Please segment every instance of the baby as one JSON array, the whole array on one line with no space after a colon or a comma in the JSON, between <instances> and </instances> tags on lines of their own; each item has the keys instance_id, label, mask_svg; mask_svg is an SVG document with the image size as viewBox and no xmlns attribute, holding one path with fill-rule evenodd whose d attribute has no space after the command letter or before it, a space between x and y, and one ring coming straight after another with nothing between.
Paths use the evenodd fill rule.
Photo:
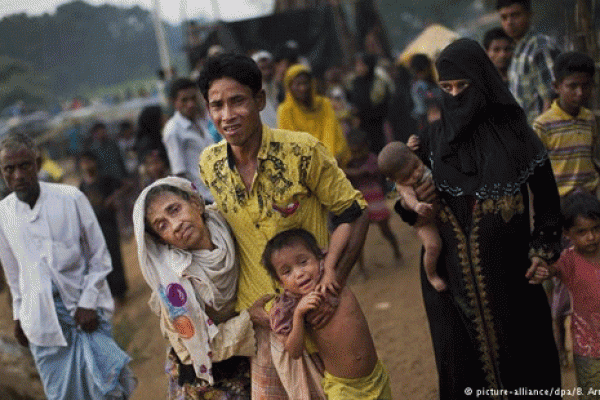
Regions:
<instances>
[{"instance_id":1,"label":"baby","mask_svg":"<svg viewBox=\"0 0 600 400\"><path fill-rule=\"evenodd\" d=\"M415 190L427 177L431 176L431 172L413 152L403 142L391 142L384 147L378 156L378 165L381 172L396 184L396 189L400 195L404 206L416 212L419 216L415 225L416 231L424 246L423 265L430 284L439 292L446 290L446 282L437 274L436 267L441 250L441 239L435 223L436 208L434 204L422 202L417 197Z\"/></svg>"},{"instance_id":2,"label":"baby","mask_svg":"<svg viewBox=\"0 0 600 400\"><path fill-rule=\"evenodd\" d=\"M291 229L278 234L267 243L263 256L263 262L270 275L278 281L285 290L285 300L278 299L271 310L271 327L282 339L285 349L292 358L299 359L303 353L306 333L308 333L316 346L325 367L325 375L322 383L324 392L329 400L340 399L349 399L380 400L391 399L389 377L377 355L367 322L357 300L348 288L342 286L338 297L339 301L332 317L324 327L317 329L307 326L305 317L309 312L318 308L321 303L328 301L324 293L318 290L323 270L323 254L313 235L303 229Z\"/></svg>"}]
</instances>

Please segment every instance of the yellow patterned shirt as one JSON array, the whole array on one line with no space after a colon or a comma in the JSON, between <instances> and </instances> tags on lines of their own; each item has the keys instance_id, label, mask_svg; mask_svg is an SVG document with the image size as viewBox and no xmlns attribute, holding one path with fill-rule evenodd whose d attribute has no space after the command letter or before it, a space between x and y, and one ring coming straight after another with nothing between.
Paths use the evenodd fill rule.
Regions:
<instances>
[{"instance_id":1,"label":"yellow patterned shirt","mask_svg":"<svg viewBox=\"0 0 600 400\"><path fill-rule=\"evenodd\" d=\"M578 188L594 193L600 183L600 178L596 169L598 145L598 135L595 117L591 111L583 107L576 118L561 109L556 99L552 104L551 108L541 115L534 121L533 128L547 149L561 198L565 197Z\"/></svg>"},{"instance_id":2,"label":"yellow patterned shirt","mask_svg":"<svg viewBox=\"0 0 600 400\"><path fill-rule=\"evenodd\" d=\"M241 268L239 280L237 310L246 309L261 296L275 291L276 283L269 275L261 263L262 253L268 240L281 231L293 228L303 228L311 232L323 248L328 247L329 237L327 226L327 216L329 211L338 216L357 202L363 210L366 204L360 192L354 189L330 152L310 134L270 128L263 124L261 147L258 154L258 165L250 192L246 191L243 181L236 168L227 143L223 141L205 149L200 158L200 174L214 196L216 204L225 217L235 235Z\"/></svg>"}]
</instances>

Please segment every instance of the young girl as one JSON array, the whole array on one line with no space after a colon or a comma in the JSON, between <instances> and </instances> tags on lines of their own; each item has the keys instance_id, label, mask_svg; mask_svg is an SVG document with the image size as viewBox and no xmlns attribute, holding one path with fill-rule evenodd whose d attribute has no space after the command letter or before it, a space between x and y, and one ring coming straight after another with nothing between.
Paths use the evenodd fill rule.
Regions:
<instances>
[{"instance_id":1,"label":"young girl","mask_svg":"<svg viewBox=\"0 0 600 400\"><path fill-rule=\"evenodd\" d=\"M342 287L337 298L339 302L333 315L328 323L320 329L306 328L306 315L318 307L323 301L329 301L323 288L321 278L323 274L323 255L313 235L304 229L292 229L279 233L267 243L263 256L263 263L271 276L281 284L286 291L275 303L271 311L271 322L272 330L281 337L286 351L296 360L303 354L306 333L313 339L325 367L325 376L322 383L326 398L330 400L347 400L351 399L374 400L384 400L391 399L389 377L377 355L367 322L357 300L348 288Z\"/></svg>"},{"instance_id":2,"label":"young girl","mask_svg":"<svg viewBox=\"0 0 600 400\"><path fill-rule=\"evenodd\" d=\"M600 202L595 196L585 193L578 193L565 198L563 206L564 228L564 234L572 246L562 252L560 259L554 264L548 267L550 275L555 275L563 282L570 292L573 311L571 328L572 332L574 362L578 385L583 390L580 399L588 399L597 398L590 389L600 389Z\"/></svg>"},{"instance_id":3,"label":"young girl","mask_svg":"<svg viewBox=\"0 0 600 400\"><path fill-rule=\"evenodd\" d=\"M392 232L389 223L391 214L386 202L384 191L384 183L385 179L379 170L377 164L377 156L369 151L366 132L358 129L352 129L347 138L351 154L351 158L344 170L352 185L362 193L368 204L367 211L370 222L378 225L384 238L390 243L396 260L401 259L401 253L399 248L397 239ZM367 274L364 263L364 253L361 249L359 260L359 269L366 278Z\"/></svg>"},{"instance_id":4,"label":"young girl","mask_svg":"<svg viewBox=\"0 0 600 400\"><path fill-rule=\"evenodd\" d=\"M441 239L435 223L435 205L420 201L417 197L414 188L420 185L431 172L411 150L404 144L400 142L392 142L385 146L378 157L378 164L382 173L396 184L396 188L406 206L417 213L419 217L415 226L417 233L423 244L424 248L423 265L430 284L439 292L446 290L446 283L438 274L436 268L441 249Z\"/></svg>"}]
</instances>

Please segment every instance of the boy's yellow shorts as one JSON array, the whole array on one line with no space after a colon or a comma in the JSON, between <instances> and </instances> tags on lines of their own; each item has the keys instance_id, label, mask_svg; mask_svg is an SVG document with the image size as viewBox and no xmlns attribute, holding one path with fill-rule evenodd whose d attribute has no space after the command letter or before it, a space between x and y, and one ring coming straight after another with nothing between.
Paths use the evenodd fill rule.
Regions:
<instances>
[{"instance_id":1,"label":"boy's yellow shorts","mask_svg":"<svg viewBox=\"0 0 600 400\"><path fill-rule=\"evenodd\" d=\"M379 360L371 374L365 377L350 379L336 377L325 371L322 385L325 393L328 400L392 400L389 377L382 362Z\"/></svg>"}]
</instances>

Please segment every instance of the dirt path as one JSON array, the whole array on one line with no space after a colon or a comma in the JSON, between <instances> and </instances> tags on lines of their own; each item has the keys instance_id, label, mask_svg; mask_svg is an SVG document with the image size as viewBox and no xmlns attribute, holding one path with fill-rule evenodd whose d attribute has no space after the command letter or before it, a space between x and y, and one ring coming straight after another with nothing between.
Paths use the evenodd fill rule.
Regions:
<instances>
[{"instance_id":1,"label":"dirt path","mask_svg":"<svg viewBox=\"0 0 600 400\"><path fill-rule=\"evenodd\" d=\"M394 399L428 400L437 399L437 377L428 327L421 295L418 268L418 257L420 245L413 231L394 216L392 220L392 227L401 241L403 260L400 265L395 265L391 249L381 236L376 226L372 226L367 241L365 252L370 278L365 281L354 272L348 282L359 300L368 319L378 352L391 376ZM146 303L150 293L139 271L134 240L130 239L123 242L124 257L130 289L126 303L116 314L114 321L115 337L133 358L131 365L139 380L139 385L132 400L160 399L164 398L166 383L163 367L166 341L161 337L157 319L150 311ZM0 330L8 334L13 326L5 292L0 298ZM563 372L563 388L575 387L572 367Z\"/></svg>"}]
</instances>

